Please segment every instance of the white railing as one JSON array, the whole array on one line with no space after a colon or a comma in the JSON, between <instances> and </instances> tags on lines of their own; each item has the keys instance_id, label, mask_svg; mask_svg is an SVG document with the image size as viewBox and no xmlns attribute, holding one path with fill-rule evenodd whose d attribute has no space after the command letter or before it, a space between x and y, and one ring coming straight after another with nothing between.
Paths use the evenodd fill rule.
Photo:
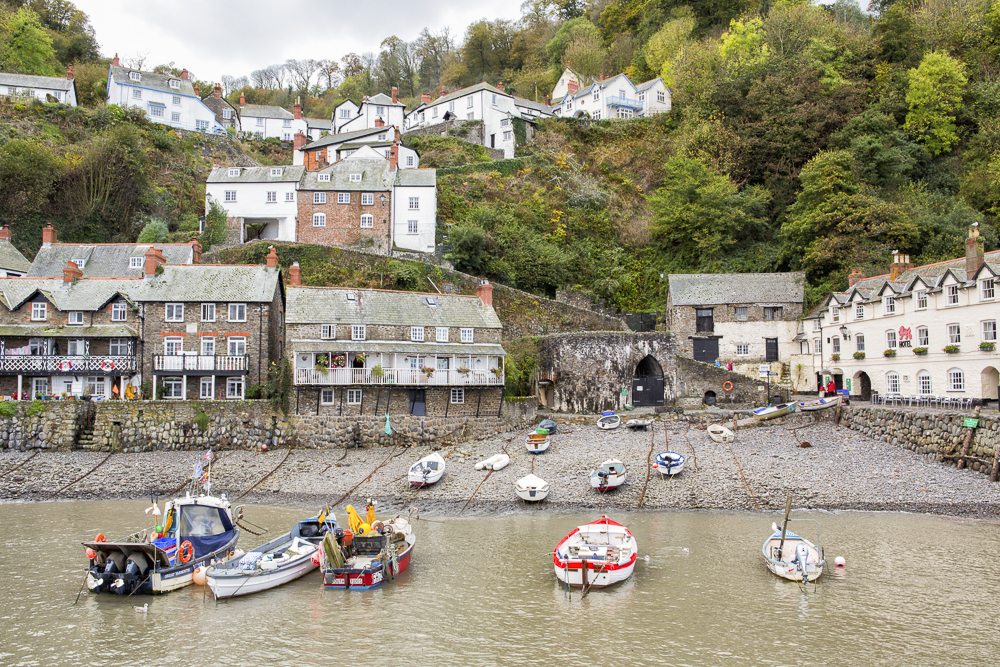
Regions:
<instances>
[{"instance_id":1,"label":"white railing","mask_svg":"<svg viewBox=\"0 0 1000 667\"><path fill-rule=\"evenodd\" d=\"M501 386L505 383L502 372L498 374L490 370L470 370L467 374L455 370L436 370L430 376L417 369L384 369L381 377L377 377L370 368L339 368L325 371L301 368L295 371L295 385L387 385L450 386L482 385Z\"/></svg>"},{"instance_id":2,"label":"white railing","mask_svg":"<svg viewBox=\"0 0 1000 667\"><path fill-rule=\"evenodd\" d=\"M153 371L175 371L179 372L192 371L247 371L249 364L249 355L196 355L181 354L177 355L153 355Z\"/></svg>"},{"instance_id":3,"label":"white railing","mask_svg":"<svg viewBox=\"0 0 1000 667\"><path fill-rule=\"evenodd\" d=\"M94 373L133 372L137 369L137 357L122 355L89 355L85 356L53 355L10 355L0 357L0 372L13 373L49 373L54 375Z\"/></svg>"}]
</instances>

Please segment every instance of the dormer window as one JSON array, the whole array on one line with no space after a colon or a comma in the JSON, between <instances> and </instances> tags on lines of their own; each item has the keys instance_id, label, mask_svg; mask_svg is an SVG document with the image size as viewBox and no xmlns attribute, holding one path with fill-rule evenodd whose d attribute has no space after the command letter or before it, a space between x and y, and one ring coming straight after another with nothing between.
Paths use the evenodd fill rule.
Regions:
<instances>
[{"instance_id":1,"label":"dormer window","mask_svg":"<svg viewBox=\"0 0 1000 667\"><path fill-rule=\"evenodd\" d=\"M855 304L855 316L856 320L860 320L864 319L864 305L861 301Z\"/></svg>"},{"instance_id":2,"label":"dormer window","mask_svg":"<svg viewBox=\"0 0 1000 667\"><path fill-rule=\"evenodd\" d=\"M331 174L319 174L318 177L318 181L321 182L330 182L331 178Z\"/></svg>"},{"instance_id":3,"label":"dormer window","mask_svg":"<svg viewBox=\"0 0 1000 667\"><path fill-rule=\"evenodd\" d=\"M593 98L594 102L599 100L599 96L600 94L599 89L595 89L593 92Z\"/></svg>"},{"instance_id":4,"label":"dormer window","mask_svg":"<svg viewBox=\"0 0 1000 667\"><path fill-rule=\"evenodd\" d=\"M77 265L80 269L83 269L86 263L86 259L72 259L72 262Z\"/></svg>"},{"instance_id":5,"label":"dormer window","mask_svg":"<svg viewBox=\"0 0 1000 667\"><path fill-rule=\"evenodd\" d=\"M959 289L958 285L950 285L946 287L947 300L946 304L950 306L959 304Z\"/></svg>"},{"instance_id":6,"label":"dormer window","mask_svg":"<svg viewBox=\"0 0 1000 667\"><path fill-rule=\"evenodd\" d=\"M139 269L143 267L144 261L144 256L135 256L129 258L129 269Z\"/></svg>"},{"instance_id":7,"label":"dormer window","mask_svg":"<svg viewBox=\"0 0 1000 667\"><path fill-rule=\"evenodd\" d=\"M231 119L231 110L227 109L223 109L223 118L226 119Z\"/></svg>"},{"instance_id":8,"label":"dormer window","mask_svg":"<svg viewBox=\"0 0 1000 667\"><path fill-rule=\"evenodd\" d=\"M980 282L981 294L981 300L993 300L995 297L995 278L988 278L983 280Z\"/></svg>"},{"instance_id":9,"label":"dormer window","mask_svg":"<svg viewBox=\"0 0 1000 667\"><path fill-rule=\"evenodd\" d=\"M141 80L141 76L139 72L133 71L129 72L129 76L130 80L134 81L138 81L137 82Z\"/></svg>"},{"instance_id":10,"label":"dormer window","mask_svg":"<svg viewBox=\"0 0 1000 667\"><path fill-rule=\"evenodd\" d=\"M830 308L831 316L831 322L836 323L840 321L839 307L834 306Z\"/></svg>"},{"instance_id":11,"label":"dormer window","mask_svg":"<svg viewBox=\"0 0 1000 667\"><path fill-rule=\"evenodd\" d=\"M921 290L916 292L916 309L921 310L926 309L928 304L927 297L927 290Z\"/></svg>"},{"instance_id":12,"label":"dormer window","mask_svg":"<svg viewBox=\"0 0 1000 667\"><path fill-rule=\"evenodd\" d=\"M349 181L352 182L356 182L360 183L362 179L362 174L358 173L352 173L349 177Z\"/></svg>"},{"instance_id":13,"label":"dormer window","mask_svg":"<svg viewBox=\"0 0 1000 667\"><path fill-rule=\"evenodd\" d=\"M46 320L47 314L47 303L43 302L33 302L31 306L31 321L42 321Z\"/></svg>"},{"instance_id":14,"label":"dormer window","mask_svg":"<svg viewBox=\"0 0 1000 667\"><path fill-rule=\"evenodd\" d=\"M272 167L270 170L270 175L279 177L282 175L282 171L283 171L281 167Z\"/></svg>"},{"instance_id":15,"label":"dormer window","mask_svg":"<svg viewBox=\"0 0 1000 667\"><path fill-rule=\"evenodd\" d=\"M884 315L892 315L896 313L895 304L895 297L888 295L883 297L883 303Z\"/></svg>"},{"instance_id":16,"label":"dormer window","mask_svg":"<svg viewBox=\"0 0 1000 667\"><path fill-rule=\"evenodd\" d=\"M168 83L169 87L173 89L178 89L180 88L180 84L179 80L174 79L170 79Z\"/></svg>"},{"instance_id":17,"label":"dormer window","mask_svg":"<svg viewBox=\"0 0 1000 667\"><path fill-rule=\"evenodd\" d=\"M240 175L240 168L229 168L228 171L228 176L231 177L239 177Z\"/></svg>"}]
</instances>

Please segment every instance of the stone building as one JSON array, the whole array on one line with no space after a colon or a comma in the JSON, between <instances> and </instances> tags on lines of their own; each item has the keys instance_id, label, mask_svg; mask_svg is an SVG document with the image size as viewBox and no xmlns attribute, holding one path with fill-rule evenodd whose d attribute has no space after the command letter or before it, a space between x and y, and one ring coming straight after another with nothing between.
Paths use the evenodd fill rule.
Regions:
<instances>
[{"instance_id":1,"label":"stone building","mask_svg":"<svg viewBox=\"0 0 1000 667\"><path fill-rule=\"evenodd\" d=\"M223 127L227 129L231 128L237 133L241 132L240 118L236 108L225 99L222 95L221 84L215 83L212 94L202 99L202 103L214 112L216 121Z\"/></svg>"},{"instance_id":2,"label":"stone building","mask_svg":"<svg viewBox=\"0 0 1000 667\"><path fill-rule=\"evenodd\" d=\"M403 292L369 289L301 287L298 264L291 266L289 276L287 324L288 354L294 366L293 406L297 414L337 416L386 414L437 417L466 417L499 416L502 402L505 351L501 345L502 326L492 306L492 286L484 282L473 296Z\"/></svg>"},{"instance_id":3,"label":"stone building","mask_svg":"<svg viewBox=\"0 0 1000 667\"><path fill-rule=\"evenodd\" d=\"M723 363L734 362L734 370L756 377L760 363L784 364L789 362L792 351L792 342L797 334L798 320L803 313L805 276L800 272L763 274L670 274L667 309L667 325L677 338L677 354L712 364L717 358Z\"/></svg>"}]
</instances>

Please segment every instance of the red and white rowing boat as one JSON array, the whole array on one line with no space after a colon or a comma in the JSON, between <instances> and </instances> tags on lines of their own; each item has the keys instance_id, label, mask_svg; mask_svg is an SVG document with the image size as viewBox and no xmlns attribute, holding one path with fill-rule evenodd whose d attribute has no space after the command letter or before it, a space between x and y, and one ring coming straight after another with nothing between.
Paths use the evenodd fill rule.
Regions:
<instances>
[{"instance_id":1,"label":"red and white rowing boat","mask_svg":"<svg viewBox=\"0 0 1000 667\"><path fill-rule=\"evenodd\" d=\"M624 581L632 574L637 558L637 543L628 528L603 515L600 519L578 527L565 537L554 549L553 558L555 573L559 581L577 588L601 588Z\"/></svg>"}]
</instances>

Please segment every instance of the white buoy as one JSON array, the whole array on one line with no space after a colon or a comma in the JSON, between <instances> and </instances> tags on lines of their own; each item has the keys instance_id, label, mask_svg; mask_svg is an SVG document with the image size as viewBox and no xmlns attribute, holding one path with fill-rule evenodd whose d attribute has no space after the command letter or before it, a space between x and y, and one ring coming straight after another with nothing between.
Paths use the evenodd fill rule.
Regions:
<instances>
[{"instance_id":1,"label":"white buoy","mask_svg":"<svg viewBox=\"0 0 1000 667\"><path fill-rule=\"evenodd\" d=\"M836 568L842 569L846 568L846 561L844 557L836 557L834 561Z\"/></svg>"}]
</instances>

